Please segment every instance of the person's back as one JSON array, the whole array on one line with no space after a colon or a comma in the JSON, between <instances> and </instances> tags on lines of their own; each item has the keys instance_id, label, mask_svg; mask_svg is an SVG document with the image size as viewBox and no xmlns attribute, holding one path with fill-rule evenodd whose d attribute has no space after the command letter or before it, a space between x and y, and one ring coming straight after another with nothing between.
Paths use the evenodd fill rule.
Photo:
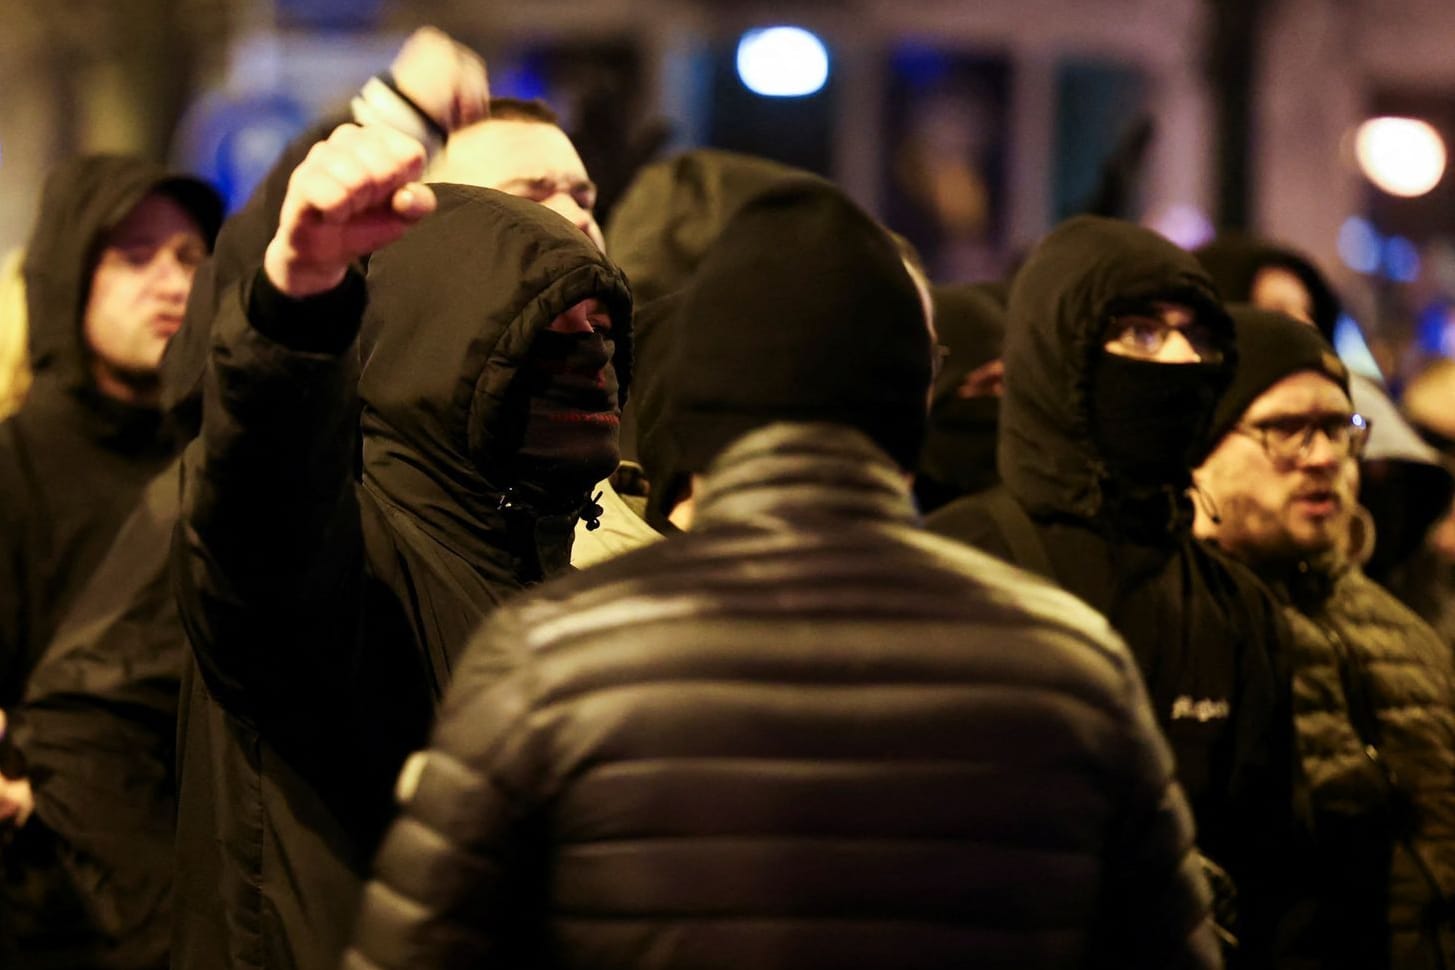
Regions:
<instances>
[{"instance_id":1,"label":"person's back","mask_svg":"<svg viewBox=\"0 0 1455 970\"><path fill-rule=\"evenodd\" d=\"M495 957L528 965L674 967L1163 967L1216 965L1201 883L1189 858L1192 828L1131 659L1101 618L1062 592L974 551L918 531L906 489L860 437L832 427L780 425L748 437L724 455L701 498L692 533L552 584L487 627L467 655L402 821L382 853L356 941L371 960L355 966L445 966L436 948L468 927ZM432 877L458 867L464 880ZM380 945L398 932L408 943Z\"/></svg>"},{"instance_id":2,"label":"person's back","mask_svg":"<svg viewBox=\"0 0 1455 970\"><path fill-rule=\"evenodd\" d=\"M673 330L676 360L667 385L677 466L692 477L690 499L671 511L689 532L532 590L491 616L462 659L427 753L411 759L399 779L404 812L383 844L357 926L349 967L445 967L485 962L548 967L1166 967L1218 965L1202 878L1191 856L1190 821L1131 659L1101 618L1045 582L920 530L908 482L924 432L933 353L929 304L886 232L826 182L804 180L766 192L744 206L709 253L676 312L694 325ZM819 367L826 341L845 331L856 336ZM801 256L784 262L764 238Z\"/></svg>"}]
</instances>

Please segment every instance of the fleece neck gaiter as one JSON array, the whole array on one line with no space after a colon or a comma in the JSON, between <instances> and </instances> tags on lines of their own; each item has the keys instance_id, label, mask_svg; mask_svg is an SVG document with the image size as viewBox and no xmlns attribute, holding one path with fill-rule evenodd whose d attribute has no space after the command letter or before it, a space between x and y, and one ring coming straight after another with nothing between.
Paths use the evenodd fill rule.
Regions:
<instances>
[{"instance_id":1,"label":"fleece neck gaiter","mask_svg":"<svg viewBox=\"0 0 1455 970\"><path fill-rule=\"evenodd\" d=\"M548 330L539 332L511 390L520 425L520 437L514 463L516 483L543 492L550 499L544 504L564 507L579 501L592 486L608 476L618 464L620 416L617 379L612 364L613 343L599 333L565 333Z\"/></svg>"},{"instance_id":2,"label":"fleece neck gaiter","mask_svg":"<svg viewBox=\"0 0 1455 970\"><path fill-rule=\"evenodd\" d=\"M1191 363L1171 364L1101 353L1091 369L1090 416L1094 441L1113 475L1132 488L1165 486L1185 487L1191 482L1191 470L1205 454L1208 427L1217 396L1219 369L1212 365Z\"/></svg>"}]
</instances>

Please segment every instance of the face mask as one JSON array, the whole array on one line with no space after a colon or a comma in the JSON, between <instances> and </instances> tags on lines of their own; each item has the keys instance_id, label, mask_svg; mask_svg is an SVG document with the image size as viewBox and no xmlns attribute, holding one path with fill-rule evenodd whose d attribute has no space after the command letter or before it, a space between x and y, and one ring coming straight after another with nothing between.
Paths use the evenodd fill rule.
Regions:
<instances>
[{"instance_id":1,"label":"face mask","mask_svg":"<svg viewBox=\"0 0 1455 970\"><path fill-rule=\"evenodd\" d=\"M996 456L1000 399L996 397L978 397L967 399L953 399L937 405L933 412L920 465L922 472L943 485L952 487L958 494L972 494L997 484Z\"/></svg>"},{"instance_id":2,"label":"face mask","mask_svg":"<svg viewBox=\"0 0 1455 970\"><path fill-rule=\"evenodd\" d=\"M523 422L514 464L517 481L542 488L568 502L611 473L619 462L619 413L615 369L610 365L615 345L598 333L566 333L544 330L537 335L510 392Z\"/></svg>"},{"instance_id":3,"label":"face mask","mask_svg":"<svg viewBox=\"0 0 1455 970\"><path fill-rule=\"evenodd\" d=\"M1220 368L1205 364L1167 364L1102 353L1094 364L1091 376L1091 419L1093 440L1114 474L1138 485L1186 485L1190 480L1191 467L1203 457L1207 429L1216 400Z\"/></svg>"}]
</instances>

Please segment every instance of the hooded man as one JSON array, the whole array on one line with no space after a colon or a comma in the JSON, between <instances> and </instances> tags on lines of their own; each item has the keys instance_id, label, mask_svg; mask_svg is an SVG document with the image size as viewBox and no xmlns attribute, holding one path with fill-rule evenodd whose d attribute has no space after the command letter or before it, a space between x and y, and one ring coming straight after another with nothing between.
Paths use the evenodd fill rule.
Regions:
<instances>
[{"instance_id":1,"label":"hooded man","mask_svg":"<svg viewBox=\"0 0 1455 970\"><path fill-rule=\"evenodd\" d=\"M144 484L171 459L175 444L163 431L157 397L159 361L168 340L180 325L193 273L207 255L221 218L221 201L212 189L195 179L170 173L143 159L118 156L86 156L61 164L48 178L24 263L33 383L24 406L0 427L0 490L5 551L0 564L0 708L10 707L21 695L28 675L68 603L106 549Z\"/></svg>"},{"instance_id":2,"label":"hooded man","mask_svg":"<svg viewBox=\"0 0 1455 970\"><path fill-rule=\"evenodd\" d=\"M1218 965L1185 807L1130 658L1099 616L1043 582L919 530L908 483L924 430L934 348L925 302L889 235L830 184L808 179L782 185L747 202L704 258L681 302L668 386L680 467L695 477L690 531L539 587L493 615L464 656L428 751L410 759L398 785L404 810L382 846L346 966L360 970L478 966L693 968L1208 967Z\"/></svg>"},{"instance_id":3,"label":"hooded man","mask_svg":"<svg viewBox=\"0 0 1455 970\"><path fill-rule=\"evenodd\" d=\"M23 266L33 382L22 408L0 426L0 710L13 712L59 621L100 560L147 482L171 460L178 445L164 429L157 398L159 362L167 341L180 324L195 269L207 255L221 218L221 201L211 187L138 158L95 154L63 162L48 177ZM36 821L22 829L7 847L0 907L0 958L9 939L19 948L9 959L35 967L89 965L100 945L56 858L58 846L46 826ZM32 800L23 762L11 757L0 763L0 804L7 826L25 823Z\"/></svg>"},{"instance_id":4,"label":"hooded man","mask_svg":"<svg viewBox=\"0 0 1455 970\"><path fill-rule=\"evenodd\" d=\"M567 566L575 519L589 507L590 487L615 465L618 400L629 380L630 299L624 278L585 233L542 205L487 189L417 184L425 160L419 144L385 128L344 126L314 148L294 172L261 271L222 305L206 387L202 436L184 470L184 524L179 536L180 609L204 682L199 746L184 769L199 787L232 792L232 800L197 798L179 889L179 966L332 967L348 931L362 874L389 814L391 782L407 752L419 746L469 632L507 596ZM366 284L349 262L396 239L418 220L418 227L370 259Z\"/></svg>"},{"instance_id":5,"label":"hooded man","mask_svg":"<svg viewBox=\"0 0 1455 970\"><path fill-rule=\"evenodd\" d=\"M1313 844L1297 868L1304 905L1284 929L1287 965L1411 969L1450 966L1455 957L1455 690L1455 662L1439 635L1350 562L1342 542L1356 506L1358 459L1371 429L1350 403L1348 372L1315 329L1279 313L1240 307L1234 311L1240 357L1232 384L1220 402L1213 425L1214 449L1195 476L1206 501L1198 507L1196 532L1253 567L1278 593L1292 632L1295 725L1311 805Z\"/></svg>"},{"instance_id":6,"label":"hooded man","mask_svg":"<svg viewBox=\"0 0 1455 970\"><path fill-rule=\"evenodd\" d=\"M933 290L936 324L941 342L947 352L933 386L929 428L914 485L919 508L927 515L958 497L986 490L997 484L996 457L999 399L1003 391L1003 364L1001 357L1005 331L1005 286L999 283L936 286Z\"/></svg>"},{"instance_id":7,"label":"hooded man","mask_svg":"<svg viewBox=\"0 0 1455 970\"><path fill-rule=\"evenodd\" d=\"M1149 230L1115 220L1082 215L1065 222L1039 243L1015 278L1008 302L998 456L1002 487L955 501L930 517L928 527L1048 576L1105 615L1136 656L1197 820L1199 847L1237 881L1245 915L1237 929L1245 956L1265 957L1272 904L1259 897L1277 883L1276 847L1289 817L1291 744L1284 685L1274 669L1286 631L1267 591L1242 567L1192 537L1191 471L1205 452L1208 423L1236 360L1231 324L1195 258Z\"/></svg>"},{"instance_id":8,"label":"hooded man","mask_svg":"<svg viewBox=\"0 0 1455 970\"><path fill-rule=\"evenodd\" d=\"M178 718L179 693L186 693L192 659L179 622L167 568L180 491L179 463L174 460L145 487L106 553L72 601L27 683L24 701L11 711L9 739L24 758L35 809L27 824L53 834L66 881L83 910L82 925L66 932L72 943L88 945L83 955L75 949L64 965L137 970L171 967L172 899L178 799L178 734L186 735L189 722ZM195 435L200 418L200 383L211 320L218 302L256 264L273 233L289 175L313 141L326 136L332 124L285 150L276 170L218 236L214 250L195 275L183 329L168 342L158 381L164 420L180 442ZM354 111L382 115L419 140L428 140L430 127L469 124L486 109L485 71L479 58L433 28L420 28L404 43L384 82L371 80L354 104ZM232 793L215 787L201 791L201 800L225 799ZM438 113L441 122L425 122L424 106ZM196 772L183 774L182 784L198 780ZM215 881L200 891L197 895L216 893Z\"/></svg>"}]
</instances>

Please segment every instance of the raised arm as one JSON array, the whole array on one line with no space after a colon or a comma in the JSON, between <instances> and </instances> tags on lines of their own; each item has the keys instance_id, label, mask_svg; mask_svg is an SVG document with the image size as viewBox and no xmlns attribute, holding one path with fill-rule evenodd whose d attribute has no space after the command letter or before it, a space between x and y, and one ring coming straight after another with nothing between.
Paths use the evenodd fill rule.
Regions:
<instances>
[{"instance_id":1,"label":"raised arm","mask_svg":"<svg viewBox=\"0 0 1455 970\"><path fill-rule=\"evenodd\" d=\"M289 179L277 230L267 247L262 268L221 303L204 384L203 432L185 459L178 584L182 617L210 689L235 716L307 729L322 718L307 716L337 683L356 641L363 555L354 491L357 355L353 348L364 305L363 282L352 261L398 237L435 205L432 191L417 182L426 156L418 142L387 127L343 125L311 150Z\"/></svg>"}]
</instances>

